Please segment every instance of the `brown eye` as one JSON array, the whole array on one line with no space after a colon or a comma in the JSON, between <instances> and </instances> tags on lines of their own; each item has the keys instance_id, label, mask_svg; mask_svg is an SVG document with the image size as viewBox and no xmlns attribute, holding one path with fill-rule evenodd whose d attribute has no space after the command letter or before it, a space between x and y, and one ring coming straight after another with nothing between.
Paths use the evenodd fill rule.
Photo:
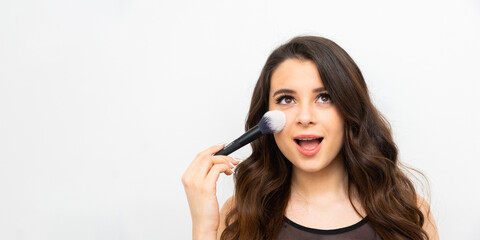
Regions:
<instances>
[{"instance_id":1,"label":"brown eye","mask_svg":"<svg viewBox=\"0 0 480 240\"><path fill-rule=\"evenodd\" d=\"M290 96L283 96L279 98L276 101L277 104L293 104L294 102L294 98Z\"/></svg>"},{"instance_id":2,"label":"brown eye","mask_svg":"<svg viewBox=\"0 0 480 240\"><path fill-rule=\"evenodd\" d=\"M327 103L331 102L331 98L329 94L323 93L321 94L320 94L318 98L321 103Z\"/></svg>"}]
</instances>

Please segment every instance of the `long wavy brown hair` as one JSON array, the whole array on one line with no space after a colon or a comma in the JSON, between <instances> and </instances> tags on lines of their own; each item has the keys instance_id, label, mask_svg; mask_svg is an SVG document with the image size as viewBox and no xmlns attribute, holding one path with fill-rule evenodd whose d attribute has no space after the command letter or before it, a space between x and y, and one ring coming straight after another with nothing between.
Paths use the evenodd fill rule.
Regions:
<instances>
[{"instance_id":1,"label":"long wavy brown hair","mask_svg":"<svg viewBox=\"0 0 480 240\"><path fill-rule=\"evenodd\" d=\"M357 190L358 198L368 217L369 223L383 239L428 239L426 232L422 228L425 218L417 204L417 195L414 185L402 169L398 160L398 150L393 140L390 125L372 104L365 81L359 68L348 54L334 42L325 38L312 36L299 36L282 45L272 52L265 64L254 90L246 124L246 130L255 126L268 109L271 76L277 67L285 60L294 58L314 61L324 85L344 120L344 141L342 151L348 175L350 202L353 188ZM235 183L234 204L226 218L226 228L221 236L221 240L240 239L275 239L281 229L286 207L289 200L292 171L292 164L280 151L272 135L265 135L251 143L252 154L237 167L234 179Z\"/></svg>"}]
</instances>

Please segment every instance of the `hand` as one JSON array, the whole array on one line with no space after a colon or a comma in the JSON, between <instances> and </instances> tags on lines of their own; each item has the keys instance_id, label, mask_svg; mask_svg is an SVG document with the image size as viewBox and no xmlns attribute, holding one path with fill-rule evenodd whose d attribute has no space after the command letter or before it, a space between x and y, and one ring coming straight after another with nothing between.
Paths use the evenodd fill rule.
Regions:
<instances>
[{"instance_id":1,"label":"hand","mask_svg":"<svg viewBox=\"0 0 480 240\"><path fill-rule=\"evenodd\" d=\"M223 148L224 144L211 147L198 154L183 175L182 180L186 193L192 218L193 233L194 239L197 236L215 236L216 239L220 219L219 206L216 194L216 183L220 174L223 173L229 175L233 174L232 167L240 162L231 157L219 155L215 156L212 155Z\"/></svg>"}]
</instances>

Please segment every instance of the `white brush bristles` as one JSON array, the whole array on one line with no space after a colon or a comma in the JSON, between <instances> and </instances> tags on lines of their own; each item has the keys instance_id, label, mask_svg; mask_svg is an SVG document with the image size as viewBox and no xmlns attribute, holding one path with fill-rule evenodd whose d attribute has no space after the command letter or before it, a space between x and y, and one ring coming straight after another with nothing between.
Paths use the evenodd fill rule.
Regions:
<instances>
[{"instance_id":1,"label":"white brush bristles","mask_svg":"<svg viewBox=\"0 0 480 240\"><path fill-rule=\"evenodd\" d=\"M284 113L282 111L276 110L272 110L274 111L270 111L264 114L263 118L266 118L266 122L268 126L269 129L274 133L280 132L284 127L286 122L286 118Z\"/></svg>"}]
</instances>

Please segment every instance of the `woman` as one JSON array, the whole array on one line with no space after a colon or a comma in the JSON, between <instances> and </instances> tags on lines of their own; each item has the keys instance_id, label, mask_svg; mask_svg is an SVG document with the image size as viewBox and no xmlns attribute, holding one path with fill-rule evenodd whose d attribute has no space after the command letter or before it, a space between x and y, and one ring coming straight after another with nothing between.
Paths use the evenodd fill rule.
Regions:
<instances>
[{"instance_id":1,"label":"woman","mask_svg":"<svg viewBox=\"0 0 480 240\"><path fill-rule=\"evenodd\" d=\"M304 36L295 38L273 51L267 60L254 90L246 126L247 130L256 125L266 111L279 110L285 113L287 121L283 131L272 135L265 135L252 143L252 155L242 162L227 156L211 156L224 146L212 146L198 155L182 177L192 215L193 239L438 239L436 227L427 203L417 195L412 183L399 167L397 148L393 141L389 125L372 104L365 81L358 67L346 52L334 42L320 37ZM216 182L220 173L231 175L236 164L234 196L227 200L220 213L216 194Z\"/></svg>"}]
</instances>

